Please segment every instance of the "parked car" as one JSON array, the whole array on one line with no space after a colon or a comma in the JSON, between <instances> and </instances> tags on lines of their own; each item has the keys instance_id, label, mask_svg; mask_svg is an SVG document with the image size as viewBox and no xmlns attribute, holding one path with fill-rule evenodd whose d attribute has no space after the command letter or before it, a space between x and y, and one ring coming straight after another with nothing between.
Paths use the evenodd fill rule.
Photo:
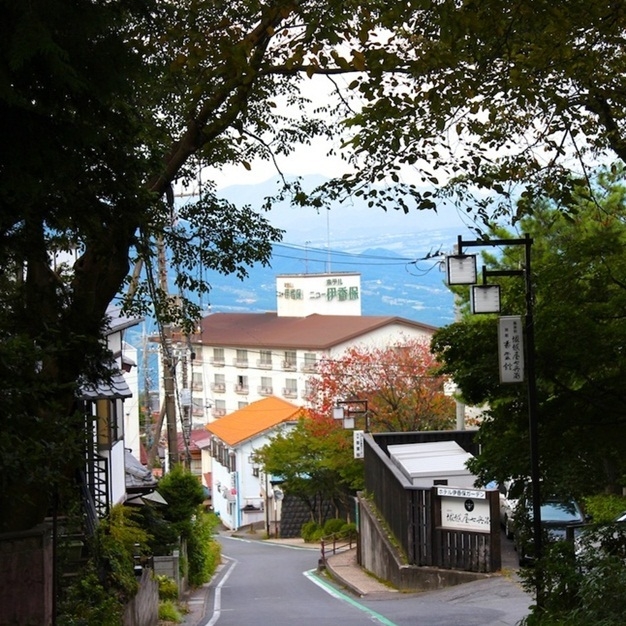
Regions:
<instances>
[{"instance_id":1,"label":"parked car","mask_svg":"<svg viewBox=\"0 0 626 626\"><path fill-rule=\"evenodd\" d=\"M541 505L541 526L544 532L544 537L549 541L566 540L567 528L572 528L575 537L579 534L587 520L579 504L573 498L551 496L544 499ZM525 492L518 502L515 517L514 546L517 552L520 566L525 565L534 558L534 547L532 538L533 516L532 498L529 493Z\"/></svg>"},{"instance_id":2,"label":"parked car","mask_svg":"<svg viewBox=\"0 0 626 626\"><path fill-rule=\"evenodd\" d=\"M514 516L518 502L522 495L527 482L518 478L517 480L508 480L499 486L500 498L499 496L500 519L501 524L505 531L506 538L513 538L514 528Z\"/></svg>"}]
</instances>

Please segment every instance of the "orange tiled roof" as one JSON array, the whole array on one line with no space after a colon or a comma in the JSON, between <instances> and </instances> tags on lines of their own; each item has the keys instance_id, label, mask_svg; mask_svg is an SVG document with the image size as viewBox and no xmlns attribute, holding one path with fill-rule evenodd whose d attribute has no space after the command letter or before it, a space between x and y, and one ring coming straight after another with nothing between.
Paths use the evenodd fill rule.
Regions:
<instances>
[{"instance_id":1,"label":"orange tiled roof","mask_svg":"<svg viewBox=\"0 0 626 626\"><path fill-rule=\"evenodd\" d=\"M307 412L304 409L284 400L272 396L252 403L207 425L206 429L229 446L234 446L238 444L275 427L282 423L296 421Z\"/></svg>"},{"instance_id":2,"label":"orange tiled roof","mask_svg":"<svg viewBox=\"0 0 626 626\"><path fill-rule=\"evenodd\" d=\"M305 317L279 317L275 311L264 313L216 313L205 316L201 323L201 333L194 335L193 341L211 346L254 346L274 348L325 350L383 327L395 324L422 331L427 334L433 334L436 327L399 317L389 316L349 316L313 314Z\"/></svg>"}]
</instances>

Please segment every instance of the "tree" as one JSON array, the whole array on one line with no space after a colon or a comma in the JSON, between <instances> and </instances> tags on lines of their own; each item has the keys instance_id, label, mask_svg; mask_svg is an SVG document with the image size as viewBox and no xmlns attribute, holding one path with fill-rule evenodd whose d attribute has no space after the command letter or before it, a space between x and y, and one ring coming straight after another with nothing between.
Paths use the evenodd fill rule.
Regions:
<instances>
[{"instance_id":1,"label":"tree","mask_svg":"<svg viewBox=\"0 0 626 626\"><path fill-rule=\"evenodd\" d=\"M387 26L384 37L368 38L352 53L360 58L364 72L356 77L350 88L364 103L347 122L351 132L352 159L359 164L354 173L336 184L339 189L355 188L374 203L386 203L390 194L380 193L373 197L367 187L369 182L395 180L418 206L434 208L452 195L467 211L488 221L500 214L515 219L533 210L535 199L547 195L565 208L570 205L574 187L583 184L592 192L589 176L598 163L616 157L626 161L625 108L626 53L622 44L626 25L626 6L623 1L599 1L591 4L582 0L532 0L514 5L506 0L466 1L445 0L431 3L413 2L391 6L381 19ZM412 203L406 200L401 206L408 212Z\"/></svg>"},{"instance_id":2,"label":"tree","mask_svg":"<svg viewBox=\"0 0 626 626\"><path fill-rule=\"evenodd\" d=\"M190 183L199 168L236 164L248 170L257 158L274 161L318 137L334 139L351 172L324 191L307 194L297 184L283 179L276 196L289 195L296 205L322 203L353 191L386 208L436 208L436 196L401 182L403 164L418 168L418 176L434 184L456 175L461 191L472 185L499 192L504 180L530 181L523 194L565 181L560 157L568 140L583 158L594 158L607 149L623 156L623 2L533 1L517 7L501 0L474 2L401 3L340 1L238 0L231 2L124 0L96 3L85 0L36 0L26 3L4 3L0 35L0 240L0 371L5 392L0 443L0 530L23 530L43 520L56 493L62 502L82 460L84 424L75 402L77 381L103 378L102 330L108 305L123 294L128 313L155 313L159 321L191 329L199 309L188 293L211 287L190 268L202 267L243 277L250 262L268 263L273 242L281 236L263 216L222 202L208 180L201 199L172 216L174 186ZM326 77L332 93L319 107L299 91L304 81ZM158 279L157 257L164 248L177 274L174 298ZM54 252L77 248L80 257L72 267L50 265ZM413 195L411 202L379 185L388 182ZM465 151L449 149L450 132L465 144ZM548 149L547 164L529 146ZM128 274L141 261L145 273Z\"/></svg>"},{"instance_id":3,"label":"tree","mask_svg":"<svg viewBox=\"0 0 626 626\"><path fill-rule=\"evenodd\" d=\"M533 283L536 299L534 308L541 472L545 484L581 494L622 487L624 472L626 421L625 399L622 382L626 369L622 347L625 339L624 314L626 299L624 244L626 237L625 205L626 195L621 167L600 171L594 178L594 201L582 189L566 216L558 210L555 202L543 201L533 208L534 215L522 220L521 227L533 237ZM480 428L481 453L476 468L485 480L529 475L528 420L525 385L504 385L499 383L496 342L496 318L491 316L485 319L467 318L437 332L433 341L433 349L444 364L443 371L454 378L468 402L489 402L491 415ZM518 314L524 310L522 280L502 278L503 314ZM497 255L486 255L485 260L491 269L520 267L519 251L510 248ZM496 236L506 233L496 230Z\"/></svg>"},{"instance_id":4,"label":"tree","mask_svg":"<svg viewBox=\"0 0 626 626\"><path fill-rule=\"evenodd\" d=\"M444 378L434 373L437 365L427 342L409 339L402 344L383 348L358 346L349 348L338 359L328 358L320 361L316 377L311 377L308 399L316 414L330 416L335 402L353 399L366 400L369 417L369 423L371 431L405 431L446 429L454 426L455 414L455 404L453 399L444 393ZM363 407L359 406L348 409L356 411ZM359 427L365 426L362 419Z\"/></svg>"},{"instance_id":5,"label":"tree","mask_svg":"<svg viewBox=\"0 0 626 626\"><path fill-rule=\"evenodd\" d=\"M270 442L255 453L266 474L283 477L286 491L305 502L311 513L311 519L321 525L324 521L324 506L329 503L333 503L336 509L343 507L344 511L349 505L349 498L362 488L364 483L362 460L354 459L353 453L352 432L345 430L330 418L302 417L293 430L279 432L271 438Z\"/></svg>"}]
</instances>

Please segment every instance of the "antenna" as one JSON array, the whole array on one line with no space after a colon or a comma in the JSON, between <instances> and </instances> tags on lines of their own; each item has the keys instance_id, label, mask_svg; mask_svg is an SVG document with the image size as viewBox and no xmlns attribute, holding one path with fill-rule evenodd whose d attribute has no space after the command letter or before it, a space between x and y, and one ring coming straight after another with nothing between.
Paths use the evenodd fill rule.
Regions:
<instances>
[{"instance_id":1,"label":"antenna","mask_svg":"<svg viewBox=\"0 0 626 626\"><path fill-rule=\"evenodd\" d=\"M331 274L331 261L330 240L330 232L329 219L330 211L331 210L327 209L327 263L327 273Z\"/></svg>"}]
</instances>

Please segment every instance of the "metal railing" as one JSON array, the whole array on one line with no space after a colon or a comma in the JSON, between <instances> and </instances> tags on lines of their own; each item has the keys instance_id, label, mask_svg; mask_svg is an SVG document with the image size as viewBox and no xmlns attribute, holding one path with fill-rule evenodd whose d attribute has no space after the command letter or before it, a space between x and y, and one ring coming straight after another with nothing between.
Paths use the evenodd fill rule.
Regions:
<instances>
[{"instance_id":1,"label":"metal railing","mask_svg":"<svg viewBox=\"0 0 626 626\"><path fill-rule=\"evenodd\" d=\"M352 533L347 535L343 533L334 533L334 534L324 537L320 540L321 562L325 563L328 557L340 552L351 549L357 545L357 537Z\"/></svg>"}]
</instances>

